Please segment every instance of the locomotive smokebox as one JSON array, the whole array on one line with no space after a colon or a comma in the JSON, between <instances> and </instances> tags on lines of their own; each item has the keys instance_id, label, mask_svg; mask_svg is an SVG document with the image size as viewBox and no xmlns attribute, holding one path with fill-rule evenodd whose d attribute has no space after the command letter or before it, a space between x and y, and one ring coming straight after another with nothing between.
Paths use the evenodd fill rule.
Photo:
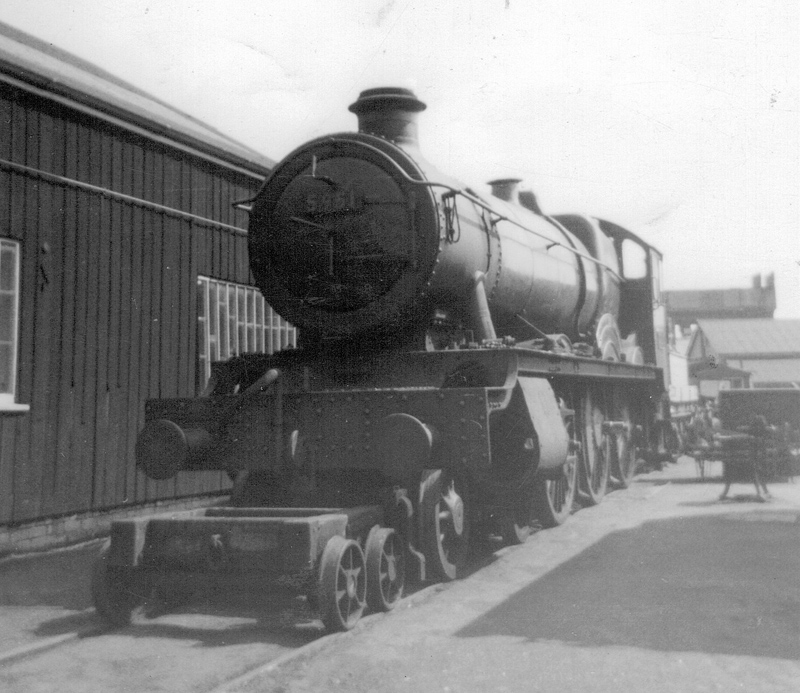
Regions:
<instances>
[{"instance_id":1,"label":"locomotive smokebox","mask_svg":"<svg viewBox=\"0 0 800 693\"><path fill-rule=\"evenodd\" d=\"M359 132L379 136L398 144L418 146L417 114L426 109L426 104L417 99L411 90L395 87L372 88L361 92L357 101L350 106L349 110L358 116Z\"/></svg>"}]
</instances>

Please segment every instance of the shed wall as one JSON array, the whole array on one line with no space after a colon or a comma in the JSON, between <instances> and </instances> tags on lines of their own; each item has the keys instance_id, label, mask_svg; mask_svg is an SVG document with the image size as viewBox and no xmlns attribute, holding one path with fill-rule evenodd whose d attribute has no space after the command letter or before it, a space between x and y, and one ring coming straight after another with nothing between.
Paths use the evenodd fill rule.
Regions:
<instances>
[{"instance_id":1,"label":"shed wall","mask_svg":"<svg viewBox=\"0 0 800 693\"><path fill-rule=\"evenodd\" d=\"M0 236L21 241L20 335L16 402L30 404L28 414L0 414L0 524L19 523L50 516L104 509L155 500L219 491L229 484L221 472L183 475L173 480L154 483L134 468L133 448L147 398L195 396L197 377L197 274L251 285L246 249L246 213L234 209L231 202L252 197L261 182L259 174L247 175L184 154L0 82Z\"/></svg>"}]
</instances>

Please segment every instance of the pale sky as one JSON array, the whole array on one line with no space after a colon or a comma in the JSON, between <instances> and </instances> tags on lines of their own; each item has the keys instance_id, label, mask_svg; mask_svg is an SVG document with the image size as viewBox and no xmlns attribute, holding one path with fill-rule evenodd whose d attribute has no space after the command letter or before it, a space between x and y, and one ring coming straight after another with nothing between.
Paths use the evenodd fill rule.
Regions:
<instances>
[{"instance_id":1,"label":"pale sky","mask_svg":"<svg viewBox=\"0 0 800 693\"><path fill-rule=\"evenodd\" d=\"M495 177L517 177L534 190L547 213L576 212L604 217L633 229L664 253L666 289L748 288L753 274L776 272L779 317L800 319L800 146L799 131L800 17L797 0L438 0L195 0L2 0L0 19L92 62L278 161L309 138L357 127L347 107L363 89L383 85L412 87L429 108L419 118L421 150L437 167L476 188Z\"/></svg>"}]
</instances>

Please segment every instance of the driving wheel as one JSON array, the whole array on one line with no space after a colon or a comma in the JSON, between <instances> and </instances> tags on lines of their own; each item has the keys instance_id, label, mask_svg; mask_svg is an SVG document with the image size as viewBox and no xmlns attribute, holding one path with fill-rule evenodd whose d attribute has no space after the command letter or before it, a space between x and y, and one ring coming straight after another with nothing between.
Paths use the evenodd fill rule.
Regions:
<instances>
[{"instance_id":1,"label":"driving wheel","mask_svg":"<svg viewBox=\"0 0 800 693\"><path fill-rule=\"evenodd\" d=\"M556 476L548 478L538 476L534 479L532 488L534 512L542 528L551 528L562 524L572 512L578 483L578 468L581 463L581 448L574 410L569 406L572 401L561 400L562 421L566 429L568 441L568 452L566 460Z\"/></svg>"},{"instance_id":2,"label":"driving wheel","mask_svg":"<svg viewBox=\"0 0 800 693\"><path fill-rule=\"evenodd\" d=\"M620 405L618 412L618 418L627 424L626 430L615 434L615 453L611 470L611 481L614 486L620 488L627 488L630 484L636 471L637 461L636 447L633 442L633 432L628 405Z\"/></svg>"},{"instance_id":3,"label":"driving wheel","mask_svg":"<svg viewBox=\"0 0 800 693\"><path fill-rule=\"evenodd\" d=\"M583 401L582 411L583 441L583 462L580 472L580 487L581 500L590 506L600 503L606 493L609 475L609 463L607 434L604 427L605 416L599 402L591 390L588 390Z\"/></svg>"},{"instance_id":4,"label":"driving wheel","mask_svg":"<svg viewBox=\"0 0 800 693\"><path fill-rule=\"evenodd\" d=\"M420 487L420 516L423 550L426 560L426 566L433 578L447 581L455 579L463 569L467 561L469 532L466 503L464 498L465 488L450 475L440 469L424 470Z\"/></svg>"}]
</instances>

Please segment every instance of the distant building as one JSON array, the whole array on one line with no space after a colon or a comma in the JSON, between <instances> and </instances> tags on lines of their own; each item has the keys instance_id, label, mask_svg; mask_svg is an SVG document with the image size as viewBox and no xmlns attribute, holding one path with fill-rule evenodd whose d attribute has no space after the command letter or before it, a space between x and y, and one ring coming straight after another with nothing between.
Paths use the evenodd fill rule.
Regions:
<instances>
[{"instance_id":1,"label":"distant building","mask_svg":"<svg viewBox=\"0 0 800 693\"><path fill-rule=\"evenodd\" d=\"M689 335L678 334L679 330L676 330L674 335L669 344L670 382L669 394L671 403L679 407L685 407L695 403L700 399L697 385L690 382L687 351L691 339Z\"/></svg>"},{"instance_id":2,"label":"distant building","mask_svg":"<svg viewBox=\"0 0 800 693\"><path fill-rule=\"evenodd\" d=\"M691 336L687 351L689 382L698 385L701 396L714 397L720 389L731 389L743 387L789 387L800 388L800 320L747 319L709 320L700 319Z\"/></svg>"},{"instance_id":3,"label":"distant building","mask_svg":"<svg viewBox=\"0 0 800 693\"><path fill-rule=\"evenodd\" d=\"M761 275L754 275L751 288L739 289L664 291L664 297L668 315L673 325L679 326L684 330L690 329L691 325L703 319L772 318L776 307L776 300L774 274L770 273L762 284Z\"/></svg>"}]
</instances>

